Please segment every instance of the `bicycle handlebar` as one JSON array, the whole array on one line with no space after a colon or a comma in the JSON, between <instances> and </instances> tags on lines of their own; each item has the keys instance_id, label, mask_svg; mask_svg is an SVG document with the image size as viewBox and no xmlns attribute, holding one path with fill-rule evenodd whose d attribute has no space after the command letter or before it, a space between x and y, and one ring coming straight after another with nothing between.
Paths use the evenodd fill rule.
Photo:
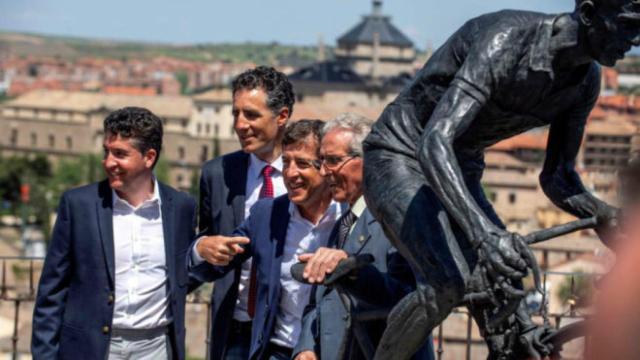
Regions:
<instances>
[{"instance_id":1,"label":"bicycle handlebar","mask_svg":"<svg viewBox=\"0 0 640 360\"><path fill-rule=\"evenodd\" d=\"M528 245L530 245L548 240L557 237L580 230L595 228L598 223L596 217L591 217L589 218L581 219L549 228L533 232L523 237Z\"/></svg>"}]
</instances>

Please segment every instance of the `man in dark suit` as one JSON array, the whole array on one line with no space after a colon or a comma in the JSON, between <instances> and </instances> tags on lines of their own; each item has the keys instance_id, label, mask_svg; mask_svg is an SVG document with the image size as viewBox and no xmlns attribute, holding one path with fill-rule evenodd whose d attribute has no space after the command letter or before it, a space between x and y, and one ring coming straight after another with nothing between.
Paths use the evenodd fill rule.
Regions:
<instances>
[{"instance_id":1,"label":"man in dark suit","mask_svg":"<svg viewBox=\"0 0 640 360\"><path fill-rule=\"evenodd\" d=\"M32 352L34 359L185 359L184 311L188 277L186 255L195 233L195 200L157 181L152 172L161 152L163 131L161 120L147 109L129 107L112 112L104 121L104 155L103 164L107 180L64 192L60 202L57 218L39 284L33 319Z\"/></svg>"},{"instance_id":2,"label":"man in dark suit","mask_svg":"<svg viewBox=\"0 0 640 360\"><path fill-rule=\"evenodd\" d=\"M341 212L340 204L333 202L326 182L319 172L318 152L321 120L301 120L288 126L283 138L283 173L288 195L272 199L266 198L256 203L249 216L234 233L234 237L214 236L210 246L203 242L194 247L193 256L198 252L207 262L194 261L192 272L200 281L210 281L237 270L247 258L252 257L256 269L255 316L253 322L248 359L289 359L300 332L302 315L310 296L311 285L299 283L291 277L290 267L297 262L299 253L314 252L319 246L326 246L332 229Z\"/></svg>"},{"instance_id":3,"label":"man in dark suit","mask_svg":"<svg viewBox=\"0 0 640 360\"><path fill-rule=\"evenodd\" d=\"M233 83L233 105L234 127L243 149L209 161L203 165L200 183L200 232L205 235L230 235L249 214L250 208L267 188L272 189L271 196L279 196L286 192L282 179L281 141L285 126L293 110L294 98L293 89L285 75L271 68L257 67L238 76ZM251 259L242 266L216 281L211 300L211 320L209 360L230 359L247 360L252 318L248 312L248 297L250 285ZM206 238L198 241L206 244L215 238Z\"/></svg>"},{"instance_id":4,"label":"man in dark suit","mask_svg":"<svg viewBox=\"0 0 640 360\"><path fill-rule=\"evenodd\" d=\"M347 202L350 207L340 220L333 232L330 247L320 248L314 253L301 254L299 260L307 263L303 275L310 283L321 283L327 275L334 271L338 263L348 257L363 254L373 255L375 262L358 270L356 278L350 277L343 287L349 294L349 305L352 310L359 311L389 309L415 288L415 280L408 264L386 238L380 225L367 209L362 193L362 141L369 132L372 124L370 120L354 114L343 114L324 125L321 147L322 175L327 177L334 201ZM339 359L364 359L367 353L372 354L386 326L384 320L370 321L363 324L355 324L336 289L318 286L303 319L302 332L295 349L296 360ZM416 359L433 359L431 338L415 356ZM370 342L369 348L363 351L356 340L356 326Z\"/></svg>"}]
</instances>

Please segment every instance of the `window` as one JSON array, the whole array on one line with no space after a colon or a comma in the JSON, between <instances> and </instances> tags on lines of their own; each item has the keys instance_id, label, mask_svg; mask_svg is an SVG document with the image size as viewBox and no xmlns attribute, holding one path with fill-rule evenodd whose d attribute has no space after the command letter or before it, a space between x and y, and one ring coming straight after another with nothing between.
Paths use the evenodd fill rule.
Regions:
<instances>
[{"instance_id":1,"label":"window","mask_svg":"<svg viewBox=\"0 0 640 360\"><path fill-rule=\"evenodd\" d=\"M184 119L181 121L181 124L184 129L185 128L187 127L188 123L188 121Z\"/></svg>"},{"instance_id":2,"label":"window","mask_svg":"<svg viewBox=\"0 0 640 360\"><path fill-rule=\"evenodd\" d=\"M37 134L34 132L33 131L30 135L31 146L37 146Z\"/></svg>"},{"instance_id":3,"label":"window","mask_svg":"<svg viewBox=\"0 0 640 360\"><path fill-rule=\"evenodd\" d=\"M181 161L182 160L185 158L185 150L183 146L179 146L178 149L178 157Z\"/></svg>"},{"instance_id":4,"label":"window","mask_svg":"<svg viewBox=\"0 0 640 360\"><path fill-rule=\"evenodd\" d=\"M69 136L67 136L66 139L66 146L68 150L71 150L73 147L73 142L71 137Z\"/></svg>"},{"instance_id":5,"label":"window","mask_svg":"<svg viewBox=\"0 0 640 360\"><path fill-rule=\"evenodd\" d=\"M510 193L509 196L509 202L510 204L514 204L516 201L516 194L514 193Z\"/></svg>"},{"instance_id":6,"label":"window","mask_svg":"<svg viewBox=\"0 0 640 360\"><path fill-rule=\"evenodd\" d=\"M55 146L55 136L52 134L51 133L48 137L48 139L49 147L54 148Z\"/></svg>"},{"instance_id":7,"label":"window","mask_svg":"<svg viewBox=\"0 0 640 360\"><path fill-rule=\"evenodd\" d=\"M208 147L207 145L203 145L201 149L201 161L203 162L207 160L208 158Z\"/></svg>"},{"instance_id":8,"label":"window","mask_svg":"<svg viewBox=\"0 0 640 360\"><path fill-rule=\"evenodd\" d=\"M206 131L205 129L205 133L208 135L209 134L211 129L210 128L210 124L206 124L205 127Z\"/></svg>"},{"instance_id":9,"label":"window","mask_svg":"<svg viewBox=\"0 0 640 360\"><path fill-rule=\"evenodd\" d=\"M214 110L216 114L220 113L221 109L221 107L217 105L215 107L214 105Z\"/></svg>"},{"instance_id":10,"label":"window","mask_svg":"<svg viewBox=\"0 0 640 360\"><path fill-rule=\"evenodd\" d=\"M217 136L219 133L219 126L220 125L216 124L214 126L214 134Z\"/></svg>"},{"instance_id":11,"label":"window","mask_svg":"<svg viewBox=\"0 0 640 360\"><path fill-rule=\"evenodd\" d=\"M201 123L198 123L197 126L197 134L200 134L202 129Z\"/></svg>"},{"instance_id":12,"label":"window","mask_svg":"<svg viewBox=\"0 0 640 360\"><path fill-rule=\"evenodd\" d=\"M14 146L18 145L17 144L18 134L18 130L16 129L12 129L11 131L10 140L9 140L11 145Z\"/></svg>"},{"instance_id":13,"label":"window","mask_svg":"<svg viewBox=\"0 0 640 360\"><path fill-rule=\"evenodd\" d=\"M184 178L183 178L182 174L178 174L176 178L176 181L179 185L180 184L182 183Z\"/></svg>"}]
</instances>

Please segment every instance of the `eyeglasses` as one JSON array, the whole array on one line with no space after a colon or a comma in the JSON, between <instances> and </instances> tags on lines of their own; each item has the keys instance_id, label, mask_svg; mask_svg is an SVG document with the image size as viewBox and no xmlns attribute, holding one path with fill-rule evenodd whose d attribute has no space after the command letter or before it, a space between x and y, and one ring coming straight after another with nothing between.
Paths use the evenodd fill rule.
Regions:
<instances>
[{"instance_id":1,"label":"eyeglasses","mask_svg":"<svg viewBox=\"0 0 640 360\"><path fill-rule=\"evenodd\" d=\"M353 154L351 155L337 156L333 155L321 156L319 161L322 166L327 170L333 171L338 173L342 168L345 165L351 160L355 158L361 156L357 154Z\"/></svg>"},{"instance_id":2,"label":"eyeglasses","mask_svg":"<svg viewBox=\"0 0 640 360\"><path fill-rule=\"evenodd\" d=\"M312 168L319 170L321 166L321 162L319 160L315 159L294 158L292 159L283 157L283 168L287 168L290 167L292 161L294 162L297 168L302 170Z\"/></svg>"}]
</instances>

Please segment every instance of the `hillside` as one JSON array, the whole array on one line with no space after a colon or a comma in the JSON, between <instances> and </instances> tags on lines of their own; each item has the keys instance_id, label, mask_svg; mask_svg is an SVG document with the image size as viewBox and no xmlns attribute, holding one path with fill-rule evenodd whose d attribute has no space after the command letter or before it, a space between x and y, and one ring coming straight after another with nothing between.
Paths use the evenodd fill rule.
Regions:
<instances>
[{"instance_id":1,"label":"hillside","mask_svg":"<svg viewBox=\"0 0 640 360\"><path fill-rule=\"evenodd\" d=\"M7 32L0 31L0 56L4 54L10 54L18 56L47 56L67 58L75 58L89 56L93 57L122 59L123 58L138 58L142 59L160 56L167 56L185 60L200 61L216 61L243 62L248 61L261 64L276 64L298 66L313 62L317 55L317 48L313 46L305 46L285 45L277 43L201 44L175 44L136 42L111 40L100 40L94 39Z\"/></svg>"}]
</instances>

